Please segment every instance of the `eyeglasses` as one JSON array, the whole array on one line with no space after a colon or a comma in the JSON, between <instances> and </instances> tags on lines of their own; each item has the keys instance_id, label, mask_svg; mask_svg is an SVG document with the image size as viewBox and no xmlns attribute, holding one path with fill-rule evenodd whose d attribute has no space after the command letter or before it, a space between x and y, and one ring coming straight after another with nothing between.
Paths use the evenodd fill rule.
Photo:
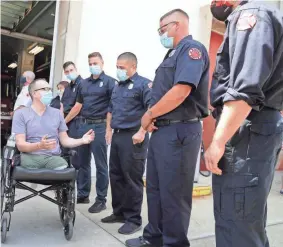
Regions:
<instances>
[{"instance_id":1,"label":"eyeglasses","mask_svg":"<svg viewBox=\"0 0 283 247\"><path fill-rule=\"evenodd\" d=\"M49 92L47 91L52 91L51 88L47 87L46 88L42 88L34 90L35 92L41 90L46 91Z\"/></svg>"},{"instance_id":2,"label":"eyeglasses","mask_svg":"<svg viewBox=\"0 0 283 247\"><path fill-rule=\"evenodd\" d=\"M170 22L160 27L157 31L158 31L159 35L162 35L167 29L167 27L164 31L164 28L171 24L176 24L179 22L175 21L171 21L173 22Z\"/></svg>"}]
</instances>

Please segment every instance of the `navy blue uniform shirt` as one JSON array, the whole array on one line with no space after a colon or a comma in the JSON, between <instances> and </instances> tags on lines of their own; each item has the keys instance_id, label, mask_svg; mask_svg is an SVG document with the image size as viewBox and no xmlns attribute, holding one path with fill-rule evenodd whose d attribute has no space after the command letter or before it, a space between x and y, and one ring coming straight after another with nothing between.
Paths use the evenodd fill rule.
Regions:
<instances>
[{"instance_id":1,"label":"navy blue uniform shirt","mask_svg":"<svg viewBox=\"0 0 283 247\"><path fill-rule=\"evenodd\" d=\"M209 74L209 58L205 47L199 42L192 39L190 35L181 40L177 47L167 54L165 58L156 71L154 82L153 80L151 106L155 105L172 87L178 84L183 84L191 86L192 90L190 94L183 103L172 111L162 116L158 117L158 119L174 120L189 120L197 117L202 118L208 116L208 96Z\"/></svg>"},{"instance_id":2,"label":"navy blue uniform shirt","mask_svg":"<svg viewBox=\"0 0 283 247\"><path fill-rule=\"evenodd\" d=\"M140 128L141 124L141 119L143 115L149 107L150 103L151 82L150 80L139 75L136 72L133 76L124 82L119 82L115 87L112 94L111 101L109 107L109 111L112 115L111 128L116 129Z\"/></svg>"},{"instance_id":3,"label":"navy blue uniform shirt","mask_svg":"<svg viewBox=\"0 0 283 247\"><path fill-rule=\"evenodd\" d=\"M226 22L227 28L224 36L224 40L217 53L216 67L213 77L211 91L211 104L215 107L219 106L222 107L224 103L229 101L244 100L255 110L260 110L263 106L279 110L283 110L283 16L280 11L269 6L263 4L259 1L253 1L245 4L236 9L229 17Z\"/></svg>"},{"instance_id":4,"label":"navy blue uniform shirt","mask_svg":"<svg viewBox=\"0 0 283 247\"><path fill-rule=\"evenodd\" d=\"M93 79L92 76L82 81L79 87L78 97L77 98L77 102L82 104L82 108L80 114L83 117L89 119L105 119L107 114L110 101L113 89L115 85L116 80L102 72L98 79Z\"/></svg>"},{"instance_id":5,"label":"navy blue uniform shirt","mask_svg":"<svg viewBox=\"0 0 283 247\"><path fill-rule=\"evenodd\" d=\"M74 82L71 81L69 85L65 88L63 95L61 99L62 105L63 103L64 113L65 115L69 113L73 106L75 105L77 97L79 84L83 81L83 78L79 75Z\"/></svg>"}]
</instances>

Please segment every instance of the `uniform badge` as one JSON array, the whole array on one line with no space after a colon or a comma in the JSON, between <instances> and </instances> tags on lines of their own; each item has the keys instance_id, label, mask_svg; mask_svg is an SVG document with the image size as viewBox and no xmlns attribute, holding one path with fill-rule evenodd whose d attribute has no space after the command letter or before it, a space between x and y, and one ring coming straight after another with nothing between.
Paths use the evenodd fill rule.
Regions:
<instances>
[{"instance_id":1,"label":"uniform badge","mask_svg":"<svg viewBox=\"0 0 283 247\"><path fill-rule=\"evenodd\" d=\"M103 85L103 81L101 81L99 85L99 87L102 87Z\"/></svg>"},{"instance_id":2,"label":"uniform badge","mask_svg":"<svg viewBox=\"0 0 283 247\"><path fill-rule=\"evenodd\" d=\"M153 83L151 81L149 84L148 82L148 87L151 88L152 88Z\"/></svg>"},{"instance_id":3,"label":"uniform badge","mask_svg":"<svg viewBox=\"0 0 283 247\"><path fill-rule=\"evenodd\" d=\"M176 50L172 50L169 55L169 57L170 57L174 55Z\"/></svg>"},{"instance_id":4,"label":"uniform badge","mask_svg":"<svg viewBox=\"0 0 283 247\"><path fill-rule=\"evenodd\" d=\"M196 48L191 48L188 53L190 58L191 58L195 60L199 60L202 56L202 54L200 50Z\"/></svg>"},{"instance_id":5,"label":"uniform badge","mask_svg":"<svg viewBox=\"0 0 283 247\"><path fill-rule=\"evenodd\" d=\"M256 16L250 13L243 13L238 20L237 25L237 29L238 31L242 31L250 29L254 27L257 21Z\"/></svg>"},{"instance_id":6,"label":"uniform badge","mask_svg":"<svg viewBox=\"0 0 283 247\"><path fill-rule=\"evenodd\" d=\"M128 87L128 89L132 89L133 87L133 83L130 83Z\"/></svg>"}]
</instances>

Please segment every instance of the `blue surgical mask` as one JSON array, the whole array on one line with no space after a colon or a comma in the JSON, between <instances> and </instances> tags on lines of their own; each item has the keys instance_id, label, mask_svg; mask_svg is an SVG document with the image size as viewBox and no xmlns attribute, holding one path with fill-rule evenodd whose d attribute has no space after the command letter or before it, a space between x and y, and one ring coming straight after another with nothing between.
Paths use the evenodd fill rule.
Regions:
<instances>
[{"instance_id":1,"label":"blue surgical mask","mask_svg":"<svg viewBox=\"0 0 283 247\"><path fill-rule=\"evenodd\" d=\"M71 72L66 76L69 80L74 81L75 81L78 76L76 72Z\"/></svg>"},{"instance_id":2,"label":"blue surgical mask","mask_svg":"<svg viewBox=\"0 0 283 247\"><path fill-rule=\"evenodd\" d=\"M26 77L22 76L20 78L20 84L23 85L26 83Z\"/></svg>"},{"instance_id":3,"label":"blue surgical mask","mask_svg":"<svg viewBox=\"0 0 283 247\"><path fill-rule=\"evenodd\" d=\"M174 38L172 37L168 37L168 32L165 32L164 34L160 36L160 41L162 45L166 48L171 49L174 47Z\"/></svg>"},{"instance_id":4,"label":"blue surgical mask","mask_svg":"<svg viewBox=\"0 0 283 247\"><path fill-rule=\"evenodd\" d=\"M53 98L52 92L50 91L46 92L41 92L41 97L40 101L45 105L49 105L51 102Z\"/></svg>"},{"instance_id":5,"label":"blue surgical mask","mask_svg":"<svg viewBox=\"0 0 283 247\"><path fill-rule=\"evenodd\" d=\"M120 81L125 81L130 77L127 75L127 71L124 69L125 70L120 69L117 69L117 77L119 80Z\"/></svg>"},{"instance_id":6,"label":"blue surgical mask","mask_svg":"<svg viewBox=\"0 0 283 247\"><path fill-rule=\"evenodd\" d=\"M90 73L93 75L97 76L101 74L102 72L102 70L100 66L98 65L93 65L89 67Z\"/></svg>"}]
</instances>

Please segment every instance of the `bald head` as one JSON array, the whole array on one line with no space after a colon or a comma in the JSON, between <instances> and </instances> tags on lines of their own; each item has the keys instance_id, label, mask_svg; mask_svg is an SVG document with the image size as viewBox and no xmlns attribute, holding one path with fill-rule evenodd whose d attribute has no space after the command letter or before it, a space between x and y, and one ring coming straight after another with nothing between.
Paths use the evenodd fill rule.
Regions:
<instances>
[{"instance_id":1,"label":"bald head","mask_svg":"<svg viewBox=\"0 0 283 247\"><path fill-rule=\"evenodd\" d=\"M160 19L160 27L158 30L159 34L162 35L167 32L167 36L169 37L173 37L174 41L174 48L184 37L188 36L189 32L189 18L188 14L184 11L180 9L174 9L163 15Z\"/></svg>"},{"instance_id":2,"label":"bald head","mask_svg":"<svg viewBox=\"0 0 283 247\"><path fill-rule=\"evenodd\" d=\"M35 76L35 74L31 71L25 71L23 74L23 75L26 79L26 81L29 85L33 80L34 82Z\"/></svg>"}]
</instances>

